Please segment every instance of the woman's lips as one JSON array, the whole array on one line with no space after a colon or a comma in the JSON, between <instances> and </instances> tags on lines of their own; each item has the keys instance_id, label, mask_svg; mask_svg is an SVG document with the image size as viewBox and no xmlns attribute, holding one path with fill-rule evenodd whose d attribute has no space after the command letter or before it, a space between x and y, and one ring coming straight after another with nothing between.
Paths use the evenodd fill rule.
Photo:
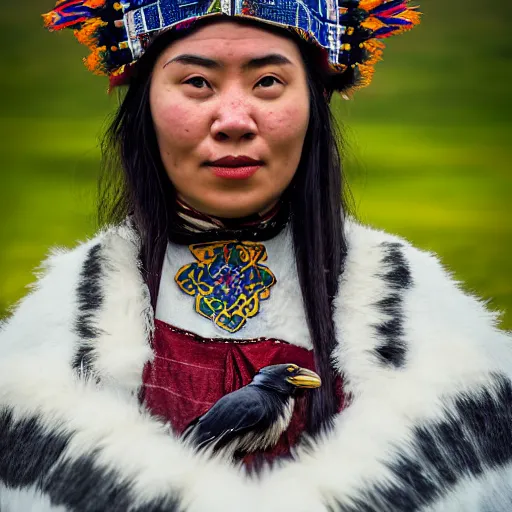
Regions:
<instances>
[{"instance_id":1,"label":"woman's lips","mask_svg":"<svg viewBox=\"0 0 512 512\"><path fill-rule=\"evenodd\" d=\"M261 164L257 164L253 165L247 165L236 167L229 167L214 165L210 165L209 167L215 176L226 179L242 180L247 179L254 175L261 167Z\"/></svg>"},{"instance_id":2,"label":"woman's lips","mask_svg":"<svg viewBox=\"0 0 512 512\"><path fill-rule=\"evenodd\" d=\"M210 168L214 175L220 178L241 180L250 178L252 176L260 169L264 162L253 159L247 156L233 156L229 155L217 160L208 163L208 167Z\"/></svg>"}]
</instances>

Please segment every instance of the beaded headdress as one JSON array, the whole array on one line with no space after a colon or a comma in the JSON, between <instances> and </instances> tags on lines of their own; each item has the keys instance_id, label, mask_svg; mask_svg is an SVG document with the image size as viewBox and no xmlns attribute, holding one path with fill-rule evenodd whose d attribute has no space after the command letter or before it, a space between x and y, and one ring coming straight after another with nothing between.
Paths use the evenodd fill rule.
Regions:
<instances>
[{"instance_id":1,"label":"beaded headdress","mask_svg":"<svg viewBox=\"0 0 512 512\"><path fill-rule=\"evenodd\" d=\"M415 7L411 7L408 0L168 0L59 0L54 10L44 16L46 26L53 31L68 28L74 29L78 41L89 47L92 53L85 59L86 66L95 73L109 76L112 86L129 82L130 69L143 54L151 42L163 31L190 27L196 20L219 15L249 18L293 30L306 40L312 41L325 50L330 70L334 74L342 74L350 69L354 70L355 81L352 85L362 88L371 82L374 64L382 58L383 39L412 28L419 23L419 14Z\"/></svg>"}]
</instances>

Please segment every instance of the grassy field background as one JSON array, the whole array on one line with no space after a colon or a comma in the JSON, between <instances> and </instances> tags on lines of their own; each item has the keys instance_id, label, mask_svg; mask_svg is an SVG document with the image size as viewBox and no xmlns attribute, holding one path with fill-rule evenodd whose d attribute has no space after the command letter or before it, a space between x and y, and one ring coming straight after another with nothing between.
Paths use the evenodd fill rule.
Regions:
<instances>
[{"instance_id":1,"label":"grassy field background","mask_svg":"<svg viewBox=\"0 0 512 512\"><path fill-rule=\"evenodd\" d=\"M422 0L421 7L424 14L422 27L389 43L384 62L379 63L373 85L350 101L335 100L333 107L346 132L346 173L355 201L357 214L364 221L406 237L420 247L437 252L466 288L489 301L492 308L504 310L502 326L512 330L512 259L508 251L512 249L512 125L511 121L512 43L508 24L512 18L512 4L507 0L495 0L490 7L475 0ZM0 57L0 121L0 317L26 292L25 286L34 280L31 271L53 245L69 246L95 232L95 184L99 167L98 140L109 114L117 107L117 96L107 96L105 79L91 76L80 63L85 51L69 33L49 34L43 30L39 14L52 8L52 0L24 0L18 4L6 1L0 21L1 52Z\"/></svg>"}]
</instances>

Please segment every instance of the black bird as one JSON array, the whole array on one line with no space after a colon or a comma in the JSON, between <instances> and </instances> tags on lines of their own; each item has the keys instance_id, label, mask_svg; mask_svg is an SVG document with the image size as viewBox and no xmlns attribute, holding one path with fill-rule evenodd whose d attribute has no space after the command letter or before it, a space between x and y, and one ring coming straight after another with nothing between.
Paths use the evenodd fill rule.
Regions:
<instances>
[{"instance_id":1,"label":"black bird","mask_svg":"<svg viewBox=\"0 0 512 512\"><path fill-rule=\"evenodd\" d=\"M214 454L222 449L225 454L230 455L252 452L269 448L275 445L281 435L288 427L292 417L294 405L294 394L298 388L319 388L322 380L316 373L293 364L281 364L264 367L256 374L251 383L240 389L224 396L215 403L208 412L193 421L184 431L183 438L200 450L211 449Z\"/></svg>"}]
</instances>

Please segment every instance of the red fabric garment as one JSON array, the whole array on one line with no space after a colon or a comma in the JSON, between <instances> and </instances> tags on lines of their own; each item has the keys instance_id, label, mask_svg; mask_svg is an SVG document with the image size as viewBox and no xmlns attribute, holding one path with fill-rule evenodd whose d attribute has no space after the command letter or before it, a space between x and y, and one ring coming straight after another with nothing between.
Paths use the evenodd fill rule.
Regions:
<instances>
[{"instance_id":1,"label":"red fabric garment","mask_svg":"<svg viewBox=\"0 0 512 512\"><path fill-rule=\"evenodd\" d=\"M314 370L313 352L279 340L266 339L246 341L220 340L204 339L196 335L173 327L156 319L156 328L153 343L154 361L146 365L143 376L141 399L152 414L170 422L176 432L180 434L192 420L207 412L216 401L226 394L236 390L250 383L258 370L268 365L294 363L302 367ZM265 454L269 459L289 453L290 447L296 444L306 425L306 396L302 394L297 397L294 413L289 427L276 446ZM338 388L340 411L345 404L340 381Z\"/></svg>"}]
</instances>

